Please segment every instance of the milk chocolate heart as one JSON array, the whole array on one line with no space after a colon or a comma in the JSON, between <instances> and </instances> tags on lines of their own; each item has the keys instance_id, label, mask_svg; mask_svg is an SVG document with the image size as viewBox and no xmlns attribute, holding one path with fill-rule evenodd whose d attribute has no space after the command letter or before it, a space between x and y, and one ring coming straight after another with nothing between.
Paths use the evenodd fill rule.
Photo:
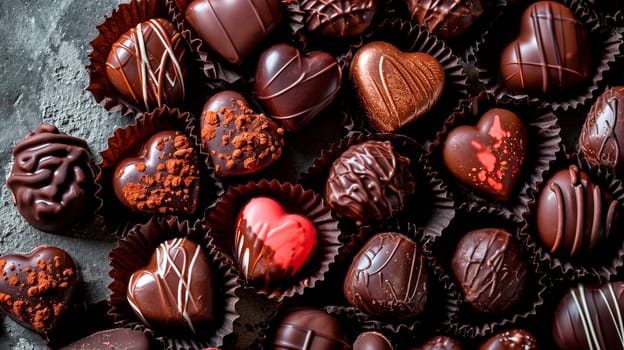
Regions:
<instances>
[{"instance_id":1,"label":"milk chocolate heart","mask_svg":"<svg viewBox=\"0 0 624 350\"><path fill-rule=\"evenodd\" d=\"M0 280L0 308L13 319L22 325L39 333L48 338L62 323L62 319L67 313L76 295L76 288L79 281L79 275L76 265L70 255L59 248L48 246L41 246L26 254L11 254L0 257L0 270L2 274Z\"/></svg>"},{"instance_id":2,"label":"milk chocolate heart","mask_svg":"<svg viewBox=\"0 0 624 350\"><path fill-rule=\"evenodd\" d=\"M420 118L432 108L441 97L445 83L445 74L442 65L432 56L425 53L404 53L389 43L378 41L369 43L360 48L354 57L351 65L350 78L355 86L370 123L376 130L384 132L392 132Z\"/></svg>"},{"instance_id":3,"label":"milk chocolate heart","mask_svg":"<svg viewBox=\"0 0 624 350\"><path fill-rule=\"evenodd\" d=\"M198 244L185 238L176 238L162 243L157 247L148 264L142 269L138 270L132 274L128 282L127 299L130 306L139 319L148 326L160 329L167 329L173 327L190 331L196 334L203 326L214 320L215 287L213 283L212 270L207 256Z\"/></svg>"},{"instance_id":4,"label":"milk chocolate heart","mask_svg":"<svg viewBox=\"0 0 624 350\"><path fill-rule=\"evenodd\" d=\"M461 182L470 187L497 201L507 201L519 176L524 159L527 145L526 129L518 116L509 110L494 108L483 114L476 126L462 125L451 130L444 142L443 153L444 162L449 171Z\"/></svg>"},{"instance_id":5,"label":"milk chocolate heart","mask_svg":"<svg viewBox=\"0 0 624 350\"><path fill-rule=\"evenodd\" d=\"M242 209L238 216L235 231L235 248L239 264L243 274L248 281L260 283L266 286L271 286L293 276L303 267L313 254L317 243L317 233L314 224L305 216L287 213L280 204L272 198L264 197L256 197L249 201Z\"/></svg>"},{"instance_id":6,"label":"milk chocolate heart","mask_svg":"<svg viewBox=\"0 0 624 350\"><path fill-rule=\"evenodd\" d=\"M246 99L236 91L223 91L211 97L204 105L201 118L201 136L203 149L208 153L215 168L216 175L222 177L246 175L261 171L269 166L279 159L282 153L284 145L284 129L263 114L257 114L250 108Z\"/></svg>"},{"instance_id":7,"label":"milk chocolate heart","mask_svg":"<svg viewBox=\"0 0 624 350\"><path fill-rule=\"evenodd\" d=\"M334 57L324 52L314 51L303 55L295 48L285 44L277 44L268 49L260 56L255 75L255 84L254 88L256 97L272 117L278 120L288 131L296 131L301 129L323 110L332 103L340 88L342 75L340 67Z\"/></svg>"},{"instance_id":8,"label":"milk chocolate heart","mask_svg":"<svg viewBox=\"0 0 624 350\"><path fill-rule=\"evenodd\" d=\"M540 1L529 6L522 15L520 31L518 38L509 44L502 53L500 63L500 70L504 85L511 90L519 92L557 93L575 86L582 82L589 77L591 69L590 54L591 49L587 41L587 33L582 23L575 19L573 12L566 6L553 1Z\"/></svg>"},{"instance_id":9,"label":"milk chocolate heart","mask_svg":"<svg viewBox=\"0 0 624 350\"><path fill-rule=\"evenodd\" d=\"M143 147L134 158L128 158L121 161L117 166L112 180L115 193L122 204L133 211L143 214L158 214L191 215L196 211L200 187L200 177L196 152L189 138L179 131L168 130L159 132L148 139Z\"/></svg>"},{"instance_id":10,"label":"milk chocolate heart","mask_svg":"<svg viewBox=\"0 0 624 350\"><path fill-rule=\"evenodd\" d=\"M267 38L280 22L283 12L280 0L195 0L185 9L185 19L210 48L232 64L240 64L250 55L257 46Z\"/></svg>"}]
</instances>

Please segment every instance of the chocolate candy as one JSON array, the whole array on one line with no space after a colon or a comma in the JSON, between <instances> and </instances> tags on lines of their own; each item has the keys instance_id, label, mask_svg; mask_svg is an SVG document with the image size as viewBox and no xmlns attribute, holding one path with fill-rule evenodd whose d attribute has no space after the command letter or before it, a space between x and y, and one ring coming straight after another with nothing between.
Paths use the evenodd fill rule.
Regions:
<instances>
[{"instance_id":1,"label":"chocolate candy","mask_svg":"<svg viewBox=\"0 0 624 350\"><path fill-rule=\"evenodd\" d=\"M538 350L537 342L533 335L526 330L518 329L512 329L510 330L506 330L498 333L493 336L483 344L481 346L478 350L515 350L519 349L526 350Z\"/></svg>"},{"instance_id":2,"label":"chocolate candy","mask_svg":"<svg viewBox=\"0 0 624 350\"><path fill-rule=\"evenodd\" d=\"M545 183L537 201L536 226L542 243L553 253L574 257L586 257L593 252L599 252L597 248L603 245L608 239L619 214L619 203L593 183L587 174L579 170L577 166L571 164L568 169L564 169L557 172Z\"/></svg>"},{"instance_id":3,"label":"chocolate candy","mask_svg":"<svg viewBox=\"0 0 624 350\"><path fill-rule=\"evenodd\" d=\"M214 166L216 175L222 177L246 175L258 172L268 167L280 158L284 145L284 130L276 123L262 114L255 113L249 106L246 99L236 91L222 91L212 96L204 105L201 117L201 135L202 143Z\"/></svg>"},{"instance_id":4,"label":"chocolate candy","mask_svg":"<svg viewBox=\"0 0 624 350\"><path fill-rule=\"evenodd\" d=\"M505 109L493 108L483 114L476 126L465 125L459 126L451 130L444 142L443 153L444 163L451 174L462 183L486 196L490 199L503 202L509 198L520 173L525 157L527 142L526 130L520 118L514 113Z\"/></svg>"},{"instance_id":5,"label":"chocolate candy","mask_svg":"<svg viewBox=\"0 0 624 350\"><path fill-rule=\"evenodd\" d=\"M624 174L624 152L620 152L623 147L622 142L624 140L624 86L616 86L611 88L607 88L598 98L591 108L587 116L579 137L579 148L586 161L593 166L605 166L615 171L620 174Z\"/></svg>"},{"instance_id":6,"label":"chocolate candy","mask_svg":"<svg viewBox=\"0 0 624 350\"><path fill-rule=\"evenodd\" d=\"M622 315L624 315L624 283L619 281L609 283L599 286L588 286L580 284L567 292L558 305L554 315L552 331L553 337L560 349L573 350L596 349L623 350L624 346L622 339L624 332L624 325L622 321Z\"/></svg>"},{"instance_id":7,"label":"chocolate candy","mask_svg":"<svg viewBox=\"0 0 624 350\"><path fill-rule=\"evenodd\" d=\"M353 260L345 277L343 287L344 295L350 304L361 309L369 314L380 318L400 320L409 319L420 315L424 310L426 305L428 288L428 276L425 265L425 259L417 245L406 237L398 233L388 232L377 234L367 241Z\"/></svg>"},{"instance_id":8,"label":"chocolate candy","mask_svg":"<svg viewBox=\"0 0 624 350\"><path fill-rule=\"evenodd\" d=\"M72 305L77 295L77 288L80 278L76 265L70 255L60 248L49 246L39 246L27 254L11 254L0 257L0 307L4 312L21 325L37 332L49 340L62 324L62 320L72 309Z\"/></svg>"},{"instance_id":9,"label":"chocolate candy","mask_svg":"<svg viewBox=\"0 0 624 350\"><path fill-rule=\"evenodd\" d=\"M564 5L553 1L539 1L529 6L522 15L518 38L510 43L501 54L500 69L504 85L509 89L516 92L545 93L559 93L578 85L588 78L591 72L590 49L586 31L582 23L575 18L573 12Z\"/></svg>"},{"instance_id":10,"label":"chocolate candy","mask_svg":"<svg viewBox=\"0 0 624 350\"><path fill-rule=\"evenodd\" d=\"M13 202L17 207L22 217L31 225L41 230L49 232L60 233L68 229L84 215L94 176L93 171L90 165L91 159L86 142L81 139L62 133L53 125L41 124L35 131L30 133L13 149L14 163L10 174L7 180L7 186L11 190Z\"/></svg>"},{"instance_id":11,"label":"chocolate candy","mask_svg":"<svg viewBox=\"0 0 624 350\"><path fill-rule=\"evenodd\" d=\"M308 308L295 308L289 310L280 322L277 328L273 341L273 350L291 350L295 349L316 350L347 350L351 348L349 343L346 340L346 335L337 319L320 310Z\"/></svg>"},{"instance_id":12,"label":"chocolate candy","mask_svg":"<svg viewBox=\"0 0 624 350\"><path fill-rule=\"evenodd\" d=\"M123 205L136 212L143 214L164 214L187 215L193 214L196 209L199 195L200 181L197 156L189 138L178 131L169 130L159 132L150 137L139 152L123 160L117 165L112 182L115 193Z\"/></svg>"},{"instance_id":13,"label":"chocolate candy","mask_svg":"<svg viewBox=\"0 0 624 350\"><path fill-rule=\"evenodd\" d=\"M359 225L393 216L405 206L408 197L415 192L415 180L409 169L410 159L396 153L389 141L375 141L371 140L352 146L334 161L330 169L325 188L325 199L327 203L337 216L352 219Z\"/></svg>"},{"instance_id":14,"label":"chocolate candy","mask_svg":"<svg viewBox=\"0 0 624 350\"><path fill-rule=\"evenodd\" d=\"M307 30L312 32L317 31L323 35L339 37L356 36L362 34L370 25L377 10L377 2L374 0L302 0L300 6L305 15L305 23Z\"/></svg>"},{"instance_id":15,"label":"chocolate candy","mask_svg":"<svg viewBox=\"0 0 624 350\"><path fill-rule=\"evenodd\" d=\"M268 0L264 1L256 0L195 0L186 8L185 19L200 37L210 48L232 64L241 64L253 51L261 43L275 30L282 18L283 12L280 0Z\"/></svg>"},{"instance_id":16,"label":"chocolate candy","mask_svg":"<svg viewBox=\"0 0 624 350\"><path fill-rule=\"evenodd\" d=\"M186 238L176 238L162 243L157 247L147 265L133 273L130 277L127 289L127 300L131 308L138 318L147 326L171 333L172 329L189 331L196 335L204 326L215 319L215 288L213 284L212 269L208 258L199 245Z\"/></svg>"},{"instance_id":17,"label":"chocolate candy","mask_svg":"<svg viewBox=\"0 0 624 350\"><path fill-rule=\"evenodd\" d=\"M335 58L327 53L320 51L313 51L302 55L296 48L285 44L277 44L264 51L260 57L256 68L254 90L258 100L268 112L271 117L277 120L289 131L299 131L334 101L340 88L342 77L342 71Z\"/></svg>"},{"instance_id":18,"label":"chocolate candy","mask_svg":"<svg viewBox=\"0 0 624 350\"><path fill-rule=\"evenodd\" d=\"M461 350L461 347L458 341L454 339L447 336L436 336L428 341L419 348L414 350Z\"/></svg>"},{"instance_id":19,"label":"chocolate candy","mask_svg":"<svg viewBox=\"0 0 624 350\"><path fill-rule=\"evenodd\" d=\"M147 111L164 105L173 106L181 104L185 97L185 79L188 62L188 55L184 40L173 24L167 20L158 18L150 20L139 24L124 34L113 44L106 63L106 74L110 83L125 99Z\"/></svg>"},{"instance_id":20,"label":"chocolate candy","mask_svg":"<svg viewBox=\"0 0 624 350\"><path fill-rule=\"evenodd\" d=\"M366 44L359 49L353 58L350 70L350 78L354 85L364 108L369 122L375 129L381 132L393 132L403 126L413 122L427 113L437 102L440 98L444 89L445 81L445 74L442 65L432 56L425 53L415 52L403 52L387 42L376 41Z\"/></svg>"},{"instance_id":21,"label":"chocolate candy","mask_svg":"<svg viewBox=\"0 0 624 350\"><path fill-rule=\"evenodd\" d=\"M286 279L291 278L308 262L313 255L317 242L317 233L314 224L305 216L287 213L280 204L272 198L264 197L257 197L252 199L243 207L238 216L235 229L235 247L239 265L243 275L248 281L266 286L273 286Z\"/></svg>"},{"instance_id":22,"label":"chocolate candy","mask_svg":"<svg viewBox=\"0 0 624 350\"><path fill-rule=\"evenodd\" d=\"M112 350L116 349L133 350L145 350L150 349L150 340L148 336L142 332L124 328L116 328L97 332L62 348L59 350Z\"/></svg>"},{"instance_id":23,"label":"chocolate candy","mask_svg":"<svg viewBox=\"0 0 624 350\"><path fill-rule=\"evenodd\" d=\"M528 270L527 264L523 259L519 244L509 233L497 228L483 228L466 233L460 240L455 249L451 264L451 268L454 276L464 294L465 301L477 311L489 313L502 313L514 306L522 299L526 286Z\"/></svg>"},{"instance_id":24,"label":"chocolate candy","mask_svg":"<svg viewBox=\"0 0 624 350\"><path fill-rule=\"evenodd\" d=\"M360 334L356 339L353 344L353 350L393 350L394 348L391 343L383 334L376 332L372 331L368 331Z\"/></svg>"},{"instance_id":25,"label":"chocolate candy","mask_svg":"<svg viewBox=\"0 0 624 350\"><path fill-rule=\"evenodd\" d=\"M467 30L483 13L483 7L480 0L442 0L438 1L432 0L406 0L409 12L413 20L417 23L425 26L427 30L446 40L452 39L459 36Z\"/></svg>"}]
</instances>

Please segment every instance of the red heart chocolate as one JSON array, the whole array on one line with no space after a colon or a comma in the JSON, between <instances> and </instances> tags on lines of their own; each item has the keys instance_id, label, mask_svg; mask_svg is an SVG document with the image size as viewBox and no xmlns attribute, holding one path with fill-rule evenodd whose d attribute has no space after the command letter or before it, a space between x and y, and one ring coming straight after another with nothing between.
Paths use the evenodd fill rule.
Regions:
<instances>
[{"instance_id":1,"label":"red heart chocolate","mask_svg":"<svg viewBox=\"0 0 624 350\"><path fill-rule=\"evenodd\" d=\"M287 213L280 204L272 198L262 197L256 197L249 201L242 209L238 216L235 231L235 247L239 265L247 281L263 283L267 286L273 285L293 276L308 262L314 252L317 242L317 233L314 224L305 216Z\"/></svg>"},{"instance_id":2,"label":"red heart chocolate","mask_svg":"<svg viewBox=\"0 0 624 350\"><path fill-rule=\"evenodd\" d=\"M172 130L168 131L162 131L152 136L134 158L128 158L121 161L117 166L112 180L115 193L123 205L136 212L144 214L159 214L192 215L196 210L200 187L200 178L197 155L189 138L181 132Z\"/></svg>"},{"instance_id":3,"label":"red heart chocolate","mask_svg":"<svg viewBox=\"0 0 624 350\"><path fill-rule=\"evenodd\" d=\"M258 172L268 167L280 158L284 145L284 129L263 114L257 114L250 108L246 99L236 91L222 91L211 97L204 105L201 118L201 133L202 145L206 153L208 153L215 168L216 175L222 177L246 175Z\"/></svg>"},{"instance_id":4,"label":"red heart chocolate","mask_svg":"<svg viewBox=\"0 0 624 350\"><path fill-rule=\"evenodd\" d=\"M255 84L254 88L256 97L273 119L277 119L288 131L296 131L301 129L323 110L333 102L340 88L342 76L341 69L334 57L325 52L315 51L303 55L295 48L285 44L277 44L268 49L260 56L255 75Z\"/></svg>"},{"instance_id":5,"label":"red heart chocolate","mask_svg":"<svg viewBox=\"0 0 624 350\"><path fill-rule=\"evenodd\" d=\"M519 176L525 156L527 141L526 130L520 118L514 113L508 110L495 108L484 113L476 126L462 125L451 130L444 142L443 153L444 162L449 171L462 183L481 192L496 201L506 201L509 197L516 181Z\"/></svg>"}]
</instances>

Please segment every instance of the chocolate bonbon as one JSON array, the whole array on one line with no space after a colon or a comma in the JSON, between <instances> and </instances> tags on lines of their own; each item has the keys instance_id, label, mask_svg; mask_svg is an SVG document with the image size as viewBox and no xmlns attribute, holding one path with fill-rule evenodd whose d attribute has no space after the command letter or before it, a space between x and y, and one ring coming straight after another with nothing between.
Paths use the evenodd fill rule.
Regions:
<instances>
[{"instance_id":1,"label":"chocolate bonbon","mask_svg":"<svg viewBox=\"0 0 624 350\"><path fill-rule=\"evenodd\" d=\"M527 350L538 350L539 348L536 340L532 334L525 330L519 329L510 329L497 333L480 346L478 350L514 350L518 349Z\"/></svg>"},{"instance_id":2,"label":"chocolate bonbon","mask_svg":"<svg viewBox=\"0 0 624 350\"><path fill-rule=\"evenodd\" d=\"M28 134L13 150L14 162L7 180L7 187L11 190L13 202L17 207L21 215L28 223L41 230L49 232L60 233L68 229L84 215L90 193L94 176L88 146L84 140L62 133L53 125L41 124L35 131Z\"/></svg>"},{"instance_id":3,"label":"chocolate bonbon","mask_svg":"<svg viewBox=\"0 0 624 350\"><path fill-rule=\"evenodd\" d=\"M316 31L326 36L344 37L360 35L369 27L374 17L377 10L377 1L373 0L303 0L301 3L301 9L305 15L305 23L307 30L314 32Z\"/></svg>"},{"instance_id":4,"label":"chocolate bonbon","mask_svg":"<svg viewBox=\"0 0 624 350\"><path fill-rule=\"evenodd\" d=\"M113 350L117 349L130 350L147 350L151 348L150 339L145 333L125 328L116 328L112 329L100 331L90 335L80 340L63 347L59 350Z\"/></svg>"},{"instance_id":5,"label":"chocolate bonbon","mask_svg":"<svg viewBox=\"0 0 624 350\"><path fill-rule=\"evenodd\" d=\"M358 335L353 344L352 350L393 350L394 348L389 340L382 334L378 332L372 331L368 331Z\"/></svg>"},{"instance_id":6,"label":"chocolate bonbon","mask_svg":"<svg viewBox=\"0 0 624 350\"><path fill-rule=\"evenodd\" d=\"M305 350L347 350L351 348L350 344L347 340L346 334L338 320L332 316L322 311L309 308L294 308L288 310L278 324L273 340L273 349L278 350L307 349Z\"/></svg>"},{"instance_id":7,"label":"chocolate bonbon","mask_svg":"<svg viewBox=\"0 0 624 350\"><path fill-rule=\"evenodd\" d=\"M458 341L454 339L447 336L436 336L428 341L420 347L413 350L461 350L461 347Z\"/></svg>"},{"instance_id":8,"label":"chocolate bonbon","mask_svg":"<svg viewBox=\"0 0 624 350\"><path fill-rule=\"evenodd\" d=\"M484 12L484 7L480 0L443 0L439 1L431 0L406 0L409 12L413 20L417 23L424 26L431 32L446 40L455 38L464 33Z\"/></svg>"}]
</instances>

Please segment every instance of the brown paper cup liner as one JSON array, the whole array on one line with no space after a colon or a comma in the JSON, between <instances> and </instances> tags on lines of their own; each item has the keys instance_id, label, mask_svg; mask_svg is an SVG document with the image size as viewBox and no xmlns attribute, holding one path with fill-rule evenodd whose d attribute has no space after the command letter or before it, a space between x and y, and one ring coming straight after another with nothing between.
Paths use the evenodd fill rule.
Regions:
<instances>
[{"instance_id":1,"label":"brown paper cup liner","mask_svg":"<svg viewBox=\"0 0 624 350\"><path fill-rule=\"evenodd\" d=\"M194 336L170 334L151 329L142 323L135 315L127 301L126 295L129 278L136 271L147 265L154 251L160 243L170 239L197 235L194 231L201 230L201 224L191 228L187 222L181 223L174 218L153 218L144 225L137 225L129 232L128 236L120 240L117 247L110 252L109 257L111 268L109 274L112 280L109 286L110 292L110 312L117 326L138 330L148 334L161 343L167 349L195 349L222 346L224 337L233 332L234 321L239 317L235 308L239 298L236 294L238 286L236 273L232 271L231 260L225 256L210 242L202 244L210 262L214 274L217 300L215 305L222 305L214 328L201 330L200 334Z\"/></svg>"},{"instance_id":2,"label":"brown paper cup liner","mask_svg":"<svg viewBox=\"0 0 624 350\"><path fill-rule=\"evenodd\" d=\"M480 70L480 77L489 92L500 98L527 98L533 103L537 103L555 110L563 110L574 109L591 102L604 85L604 81L617 54L623 36L615 29L602 26L598 17L588 9L582 0L563 0L558 1L571 9L579 21L585 24L588 36L589 50L591 54L591 61L592 69L589 78L584 82L562 93L542 94L532 94L516 93L505 87L500 77L499 68L500 55L506 46L517 37L519 27L518 22L521 15L528 6L536 1L523 1L507 8L477 46L475 50L476 64Z\"/></svg>"},{"instance_id":3,"label":"brown paper cup liner","mask_svg":"<svg viewBox=\"0 0 624 350\"><path fill-rule=\"evenodd\" d=\"M487 94L483 93L464 104L459 110L452 114L434 141L430 146L427 161L430 166L439 173L440 178L447 184L459 208L464 208L473 204L487 208L512 212L519 216L528 209L529 204L535 201L534 191L542 180L544 172L549 169L550 165L556 158L555 154L560 151L561 145L560 127L557 122L557 117L546 109L536 107L526 99L500 101ZM493 202L485 195L460 183L449 171L443 160L443 149L445 140L451 130L459 125L476 125L482 115L492 108L501 108L513 111L524 123L527 133L527 142L526 153L521 172L516 182L512 193L506 202Z\"/></svg>"},{"instance_id":4,"label":"brown paper cup liner","mask_svg":"<svg viewBox=\"0 0 624 350\"><path fill-rule=\"evenodd\" d=\"M624 26L624 2L617 0L603 1L605 0L587 0L590 10L595 12L596 14L604 24L606 26Z\"/></svg>"},{"instance_id":5,"label":"brown paper cup liner","mask_svg":"<svg viewBox=\"0 0 624 350\"><path fill-rule=\"evenodd\" d=\"M130 228L137 224L147 222L151 216L138 214L125 207L118 199L112 187L112 180L117 164L128 156L129 152L137 151L151 136L160 131L167 130L177 130L182 132L191 139L198 156L198 167L200 171L200 195L196 211L193 215L181 215L177 217L181 221L189 221L193 223L202 218L205 209L213 205L223 192L221 184L214 176L214 169L204 167L199 150L199 143L194 124L194 118L187 112L183 113L176 109L170 109L166 106L145 114L140 118L136 120L134 124L122 129L116 129L113 135L108 139L108 148L101 152L102 160L99 165L100 171L96 179L97 190L96 195L102 203L97 213L103 217L105 226L115 237L123 237Z\"/></svg>"},{"instance_id":6,"label":"brown paper cup liner","mask_svg":"<svg viewBox=\"0 0 624 350\"><path fill-rule=\"evenodd\" d=\"M303 294L307 288L312 289L325 278L325 274L329 271L338 254L341 244L338 238L340 234L337 221L332 217L321 196L310 190L305 190L299 185L293 185L289 183L281 183L276 180L262 180L256 183L251 182L231 188L222 196L214 208L208 212L205 223L209 231L206 235L205 239L213 238L216 246L237 261L234 244L234 235L236 220L239 212L250 199L260 196L270 197L278 201L284 208L286 212L306 216L315 226L317 233L317 245L315 253L308 263L289 281L284 281L281 286L252 286L260 293L279 302L290 297Z\"/></svg>"}]
</instances>

